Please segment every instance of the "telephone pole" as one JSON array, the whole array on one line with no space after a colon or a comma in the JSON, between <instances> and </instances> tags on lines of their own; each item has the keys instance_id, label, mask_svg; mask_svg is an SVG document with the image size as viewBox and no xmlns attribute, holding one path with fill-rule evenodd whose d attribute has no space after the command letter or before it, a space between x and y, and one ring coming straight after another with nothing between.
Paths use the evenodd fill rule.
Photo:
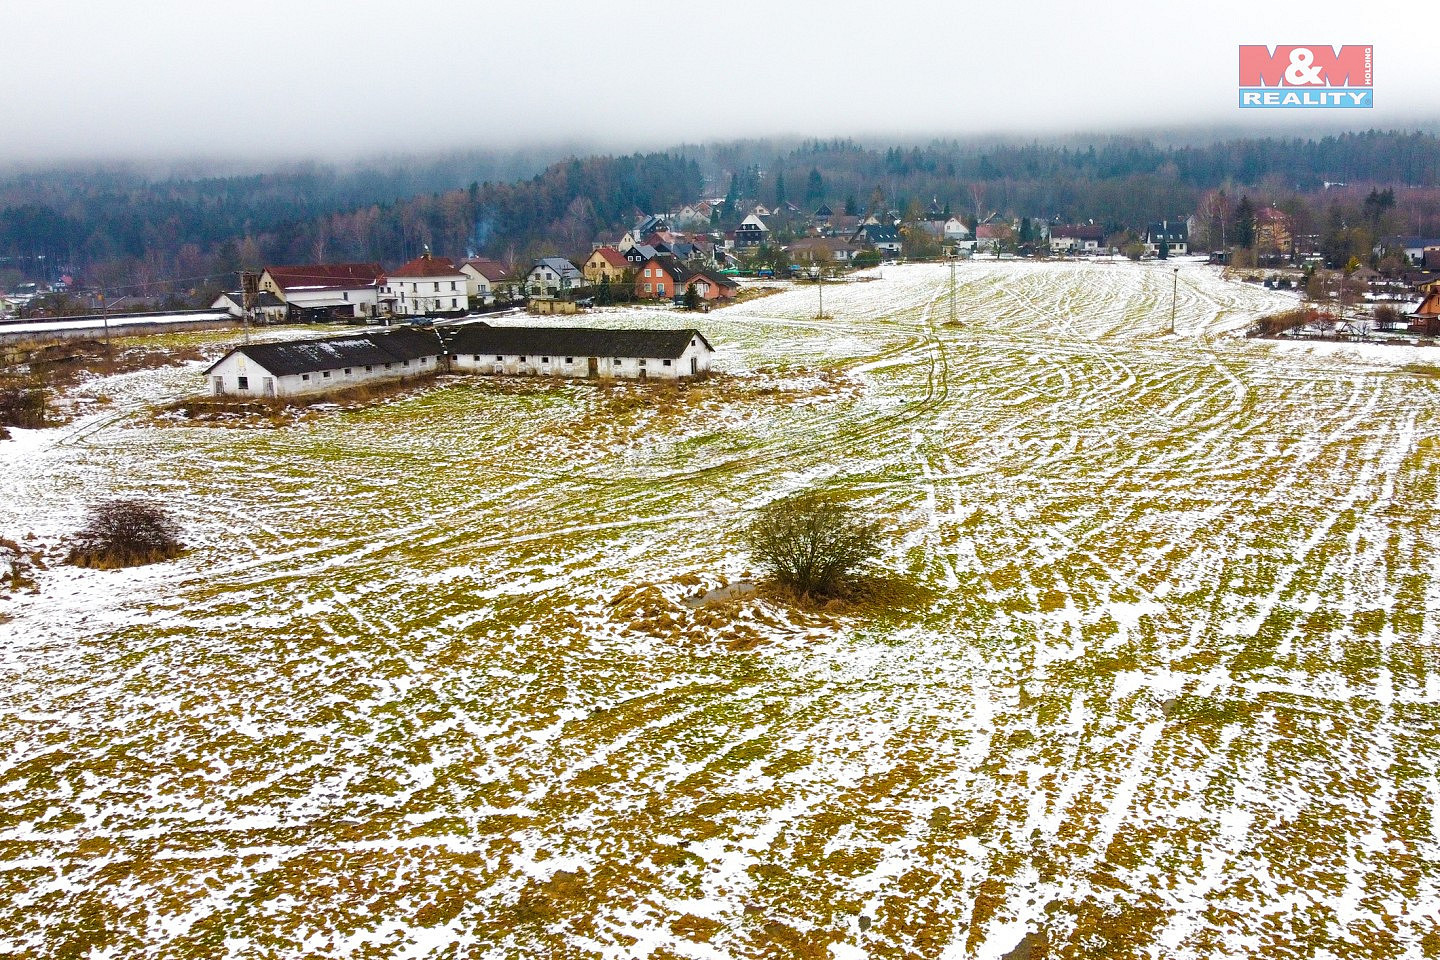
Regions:
<instances>
[{"instance_id":1,"label":"telephone pole","mask_svg":"<svg viewBox=\"0 0 1440 960\"><path fill-rule=\"evenodd\" d=\"M102 323L104 330L104 337L107 357L112 354L110 334L108 323L108 302L102 289L99 295L102 311Z\"/></svg>"},{"instance_id":2,"label":"telephone pole","mask_svg":"<svg viewBox=\"0 0 1440 960\"><path fill-rule=\"evenodd\" d=\"M1172 306L1170 322L1170 332L1173 336L1176 331L1175 324L1176 304L1176 300L1178 292L1178 266L1172 269Z\"/></svg>"},{"instance_id":3,"label":"telephone pole","mask_svg":"<svg viewBox=\"0 0 1440 960\"><path fill-rule=\"evenodd\" d=\"M949 308L949 321L952 326L956 323L956 261L953 249L950 256L949 299L950 299Z\"/></svg>"}]
</instances>

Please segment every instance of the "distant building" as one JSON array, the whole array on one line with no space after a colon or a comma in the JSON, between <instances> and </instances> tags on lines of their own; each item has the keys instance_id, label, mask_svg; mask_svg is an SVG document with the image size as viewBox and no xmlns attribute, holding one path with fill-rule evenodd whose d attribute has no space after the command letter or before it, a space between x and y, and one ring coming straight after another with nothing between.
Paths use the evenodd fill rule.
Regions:
<instances>
[{"instance_id":1,"label":"distant building","mask_svg":"<svg viewBox=\"0 0 1440 960\"><path fill-rule=\"evenodd\" d=\"M595 249L583 265L582 272L584 279L589 285L597 285L603 282L615 283L620 281L632 266L630 261L616 247L602 246Z\"/></svg>"},{"instance_id":2,"label":"distant building","mask_svg":"<svg viewBox=\"0 0 1440 960\"><path fill-rule=\"evenodd\" d=\"M286 306L288 320L339 319L376 316L380 312L380 292L383 270L378 263L322 263L298 265L265 267L259 279L259 290L270 294Z\"/></svg>"},{"instance_id":3,"label":"distant building","mask_svg":"<svg viewBox=\"0 0 1440 960\"><path fill-rule=\"evenodd\" d=\"M1256 211L1254 222L1254 243L1256 251L1262 255L1288 257L1292 255L1294 247L1293 219L1286 213L1274 207L1266 206Z\"/></svg>"},{"instance_id":4,"label":"distant building","mask_svg":"<svg viewBox=\"0 0 1440 960\"><path fill-rule=\"evenodd\" d=\"M468 291L471 278L447 258L436 258L427 252L388 274L381 292L392 300L392 312L401 316L411 316L462 312L468 309Z\"/></svg>"},{"instance_id":5,"label":"distant building","mask_svg":"<svg viewBox=\"0 0 1440 960\"><path fill-rule=\"evenodd\" d=\"M499 289L503 284L508 272L502 263L491 259L477 257L464 259L458 266L459 272L466 276L466 292L469 299L478 300L483 306L493 303Z\"/></svg>"},{"instance_id":6,"label":"distant building","mask_svg":"<svg viewBox=\"0 0 1440 960\"><path fill-rule=\"evenodd\" d=\"M1055 253L1081 253L1094 254L1103 251L1105 238L1103 228L1097 225L1087 224L1077 225L1057 225L1050 228L1049 241L1050 250Z\"/></svg>"},{"instance_id":7,"label":"distant building","mask_svg":"<svg viewBox=\"0 0 1440 960\"><path fill-rule=\"evenodd\" d=\"M637 273L635 283L635 296L646 299L680 298L693 286L702 300L730 299L739 291L734 281L720 274L685 263L670 255L661 254L654 257L645 263Z\"/></svg>"},{"instance_id":8,"label":"distant building","mask_svg":"<svg viewBox=\"0 0 1440 960\"><path fill-rule=\"evenodd\" d=\"M441 333L452 371L502 375L547 375L552 376L648 379L676 379L708 374L715 350L701 332L692 328L660 330L491 326L480 322L444 328Z\"/></svg>"},{"instance_id":9,"label":"distant building","mask_svg":"<svg viewBox=\"0 0 1440 960\"><path fill-rule=\"evenodd\" d=\"M268 323L281 323L287 319L288 309L285 303L268 290L259 290L254 306L254 318L257 322ZM238 291L221 294L211 305L211 309L222 309L237 318L245 316L243 292Z\"/></svg>"},{"instance_id":10,"label":"distant building","mask_svg":"<svg viewBox=\"0 0 1440 960\"><path fill-rule=\"evenodd\" d=\"M1147 255L1158 256L1162 246L1165 246L1167 256L1182 256L1188 254L1188 244L1189 230L1187 221L1183 220L1174 221L1164 220L1150 225L1146 233L1145 250Z\"/></svg>"},{"instance_id":11,"label":"distant building","mask_svg":"<svg viewBox=\"0 0 1440 960\"><path fill-rule=\"evenodd\" d=\"M765 245L769 238L770 229L757 214L752 213L739 224L734 232L734 247L739 250L745 250L754 249Z\"/></svg>"},{"instance_id":12,"label":"distant building","mask_svg":"<svg viewBox=\"0 0 1440 960\"><path fill-rule=\"evenodd\" d=\"M884 258L892 258L898 256L902 249L902 239L897 228L893 225L877 224L868 224L861 227L854 236L853 241L867 245L879 251Z\"/></svg>"},{"instance_id":13,"label":"distant building","mask_svg":"<svg viewBox=\"0 0 1440 960\"><path fill-rule=\"evenodd\" d=\"M535 297L548 297L565 296L585 285L583 274L576 266L564 258L554 257L545 257L536 262L526 277L526 290L529 295Z\"/></svg>"},{"instance_id":14,"label":"distant building","mask_svg":"<svg viewBox=\"0 0 1440 960\"><path fill-rule=\"evenodd\" d=\"M952 216L943 222L943 237L946 241L967 240L971 238L971 232L958 217Z\"/></svg>"},{"instance_id":15,"label":"distant building","mask_svg":"<svg viewBox=\"0 0 1440 960\"><path fill-rule=\"evenodd\" d=\"M433 331L403 329L346 336L250 344L233 349L204 372L212 395L260 398L277 398L351 387L366 383L401 379L438 371L443 348Z\"/></svg>"},{"instance_id":16,"label":"distant building","mask_svg":"<svg viewBox=\"0 0 1440 960\"><path fill-rule=\"evenodd\" d=\"M833 237L813 237L794 241L786 248L792 261L796 263L831 262L844 264L852 261L864 250L861 246Z\"/></svg>"}]
</instances>

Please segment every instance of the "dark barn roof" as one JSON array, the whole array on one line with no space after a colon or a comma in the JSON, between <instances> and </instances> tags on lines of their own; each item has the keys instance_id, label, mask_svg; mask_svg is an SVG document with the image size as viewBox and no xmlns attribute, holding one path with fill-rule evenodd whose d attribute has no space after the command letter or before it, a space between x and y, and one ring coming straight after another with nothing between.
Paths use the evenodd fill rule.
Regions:
<instances>
[{"instance_id":1,"label":"dark barn roof","mask_svg":"<svg viewBox=\"0 0 1440 960\"><path fill-rule=\"evenodd\" d=\"M207 374L232 354L241 353L275 377L368 365L391 363L440 355L441 345L433 333L420 330L403 329L392 331L246 345L236 348L207 370Z\"/></svg>"},{"instance_id":2,"label":"dark barn roof","mask_svg":"<svg viewBox=\"0 0 1440 960\"><path fill-rule=\"evenodd\" d=\"M460 327L446 327L440 333L449 353L460 354L597 356L675 359L681 356L696 336L709 348L709 341L695 328L656 330L549 327L508 327L468 324Z\"/></svg>"}]
</instances>

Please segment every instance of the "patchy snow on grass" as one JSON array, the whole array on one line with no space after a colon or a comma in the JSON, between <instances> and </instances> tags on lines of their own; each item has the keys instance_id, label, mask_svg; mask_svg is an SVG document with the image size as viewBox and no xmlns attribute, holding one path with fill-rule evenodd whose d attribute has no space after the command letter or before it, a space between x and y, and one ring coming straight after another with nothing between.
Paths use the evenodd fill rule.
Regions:
<instances>
[{"instance_id":1,"label":"patchy snow on grass","mask_svg":"<svg viewBox=\"0 0 1440 960\"><path fill-rule=\"evenodd\" d=\"M184 427L153 421L146 408L197 387L194 364L85 384L113 399L107 411L0 443L0 534L56 556L94 498L131 494L161 499L181 519L189 552L172 562L111 573L52 565L0 596L0 948L17 955L414 957L1006 957L1024 942L1061 956L1203 958L1239 956L1421 957L1440 936L1440 724L1437 389L1424 349L1248 340L1236 334L1291 299L1197 263L975 261L960 264L953 303L947 266L886 266L872 282L826 284L824 320L811 285L701 315L651 308L611 308L565 322L702 329L717 347L717 378L687 388L454 377L370 408L325 410L277 430ZM750 511L784 493L817 485L844 493L886 530L885 570L928 589L925 602L863 612L792 609L736 586L757 576L736 535Z\"/></svg>"}]
</instances>

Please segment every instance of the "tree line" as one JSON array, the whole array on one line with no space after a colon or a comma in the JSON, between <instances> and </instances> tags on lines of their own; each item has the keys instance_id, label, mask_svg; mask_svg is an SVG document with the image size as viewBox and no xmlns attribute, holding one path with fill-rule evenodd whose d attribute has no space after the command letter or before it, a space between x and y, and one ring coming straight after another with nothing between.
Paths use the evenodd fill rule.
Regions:
<instances>
[{"instance_id":1,"label":"tree line","mask_svg":"<svg viewBox=\"0 0 1440 960\"><path fill-rule=\"evenodd\" d=\"M1146 139L1117 137L1082 143L932 141L922 146L869 145L848 139L778 142L759 140L685 146L666 152L563 159L517 176L524 164L478 153L386 170L374 167L343 171L316 165L245 175L151 178L126 170L30 172L0 179L0 288L21 278L52 280L62 268L86 285L161 295L186 288L207 294L242 267L323 260L376 260L393 266L428 248L445 255L482 254L517 263L548 254L574 255L632 225L637 214L664 211L703 196L724 198L712 227L731 229L754 202L809 211L826 203L838 214L937 208L973 222L994 215L1097 222L1111 233L1197 212L1221 190L1232 204L1274 205L1298 216L1297 233L1349 232L1348 250L1387 231L1440 233L1440 142L1429 132L1370 131L1315 138L1242 138L1201 145L1161 145ZM1374 189L1390 190L1394 201L1376 216L1363 203Z\"/></svg>"}]
</instances>

